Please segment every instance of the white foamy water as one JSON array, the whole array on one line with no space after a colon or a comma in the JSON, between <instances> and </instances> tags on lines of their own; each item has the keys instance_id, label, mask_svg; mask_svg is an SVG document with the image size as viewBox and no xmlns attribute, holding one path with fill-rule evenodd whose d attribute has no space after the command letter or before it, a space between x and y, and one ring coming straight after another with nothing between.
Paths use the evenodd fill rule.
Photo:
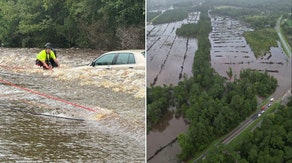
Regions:
<instances>
[{"instance_id":1,"label":"white foamy water","mask_svg":"<svg viewBox=\"0 0 292 163\"><path fill-rule=\"evenodd\" d=\"M0 48L0 128L5 129L0 135L0 142L2 142L0 149L0 162L19 161L23 161L84 162L100 161L103 162L143 162L145 155L145 71L137 70L100 70L87 66L93 59L101 54L101 52L91 50L69 49L58 49L58 57L61 64L61 68L56 68L52 71L46 71L41 68L34 65L36 54L42 49L20 49Z\"/></svg>"}]
</instances>

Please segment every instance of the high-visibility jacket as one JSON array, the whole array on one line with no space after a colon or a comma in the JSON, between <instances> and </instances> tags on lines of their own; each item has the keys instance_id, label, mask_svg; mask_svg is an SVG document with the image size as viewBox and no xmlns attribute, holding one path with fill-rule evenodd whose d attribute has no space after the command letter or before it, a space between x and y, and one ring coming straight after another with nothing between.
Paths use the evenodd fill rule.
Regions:
<instances>
[{"instance_id":1,"label":"high-visibility jacket","mask_svg":"<svg viewBox=\"0 0 292 163\"><path fill-rule=\"evenodd\" d=\"M47 55L46 50L42 50L39 54L37 54L36 58L41 61L49 60L52 59L56 59L56 57L52 49L50 52L50 54L48 54Z\"/></svg>"}]
</instances>

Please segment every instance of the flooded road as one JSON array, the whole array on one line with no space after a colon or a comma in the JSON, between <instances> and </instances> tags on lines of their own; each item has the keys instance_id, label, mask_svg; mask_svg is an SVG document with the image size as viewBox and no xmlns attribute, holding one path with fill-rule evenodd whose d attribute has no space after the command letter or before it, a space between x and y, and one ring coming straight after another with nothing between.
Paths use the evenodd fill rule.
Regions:
<instances>
[{"instance_id":1,"label":"flooded road","mask_svg":"<svg viewBox=\"0 0 292 163\"><path fill-rule=\"evenodd\" d=\"M83 66L102 53L97 51L72 49L59 49L58 54L61 67L54 69L54 72L50 71L45 71L38 67L34 66L35 56L41 49L15 49L1 48L0 59L0 126L1 130L0 139L0 162L15 162L19 161L32 162L145 162L145 71L127 70L98 70L91 67Z\"/></svg>"},{"instance_id":2,"label":"flooded road","mask_svg":"<svg viewBox=\"0 0 292 163\"><path fill-rule=\"evenodd\" d=\"M182 24L193 23L198 22L200 13L199 12L189 13L189 18L182 21L158 25L151 25L147 26L147 85L153 84L156 85L176 85L182 79L185 74L188 78L192 76L192 66L195 53L197 49L197 40L195 39L179 37L176 34L176 29L181 27ZM168 146L167 144L175 139L179 133L186 132L188 127L183 118L176 119L172 113L168 113L158 125L154 127L154 129L147 134L147 157L149 163L164 162L177 162L176 154L180 153L180 148L176 140ZM165 146L166 146L163 150L160 149ZM161 153L156 152L161 150Z\"/></svg>"}]
</instances>

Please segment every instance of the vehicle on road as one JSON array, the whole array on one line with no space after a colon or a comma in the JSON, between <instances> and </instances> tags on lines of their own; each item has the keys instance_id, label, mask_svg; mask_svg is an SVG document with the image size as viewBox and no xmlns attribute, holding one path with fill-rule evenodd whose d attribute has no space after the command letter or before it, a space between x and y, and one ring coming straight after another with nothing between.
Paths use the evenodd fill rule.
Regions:
<instances>
[{"instance_id":1,"label":"vehicle on road","mask_svg":"<svg viewBox=\"0 0 292 163\"><path fill-rule=\"evenodd\" d=\"M113 51L107 52L98 57L91 62L90 65L96 68L103 69L140 69L145 70L146 64L145 54L145 50L141 50L143 49L139 50L127 50Z\"/></svg>"},{"instance_id":2,"label":"vehicle on road","mask_svg":"<svg viewBox=\"0 0 292 163\"><path fill-rule=\"evenodd\" d=\"M271 97L270 102L273 102L274 100L274 98L272 98Z\"/></svg>"}]
</instances>

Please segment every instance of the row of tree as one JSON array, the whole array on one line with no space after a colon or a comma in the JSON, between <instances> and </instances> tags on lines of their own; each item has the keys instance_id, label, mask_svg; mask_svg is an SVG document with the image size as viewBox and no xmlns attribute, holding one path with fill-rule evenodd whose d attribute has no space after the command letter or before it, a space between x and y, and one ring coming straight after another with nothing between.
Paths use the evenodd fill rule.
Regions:
<instances>
[{"instance_id":1,"label":"row of tree","mask_svg":"<svg viewBox=\"0 0 292 163\"><path fill-rule=\"evenodd\" d=\"M73 47L71 46L105 49L143 48L145 41L145 0L85 0L81 1L69 0L59 0L61 1L51 0L2 0L0 3L0 41L2 45L9 47L30 47L43 46L44 43L49 41L60 47Z\"/></svg>"}]
</instances>

